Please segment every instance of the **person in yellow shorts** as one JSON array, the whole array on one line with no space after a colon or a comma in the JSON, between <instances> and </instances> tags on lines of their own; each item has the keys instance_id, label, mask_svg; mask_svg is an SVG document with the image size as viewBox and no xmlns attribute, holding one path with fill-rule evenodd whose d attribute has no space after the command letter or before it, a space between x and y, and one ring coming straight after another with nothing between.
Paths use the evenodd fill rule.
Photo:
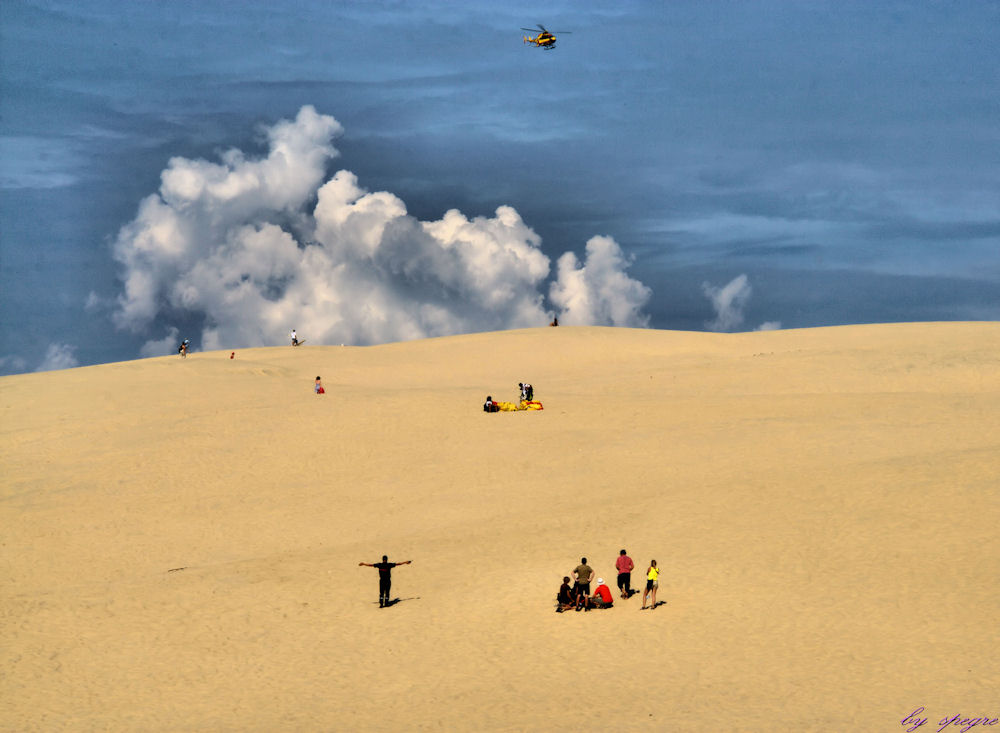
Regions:
<instances>
[{"instance_id":1,"label":"person in yellow shorts","mask_svg":"<svg viewBox=\"0 0 1000 733\"><path fill-rule=\"evenodd\" d=\"M650 566L647 570L647 580L645 589L643 594L642 609L648 608L646 607L647 596L651 593L652 602L651 609L655 609L656 605L656 596L658 585L658 579L659 571L655 558L650 562Z\"/></svg>"}]
</instances>

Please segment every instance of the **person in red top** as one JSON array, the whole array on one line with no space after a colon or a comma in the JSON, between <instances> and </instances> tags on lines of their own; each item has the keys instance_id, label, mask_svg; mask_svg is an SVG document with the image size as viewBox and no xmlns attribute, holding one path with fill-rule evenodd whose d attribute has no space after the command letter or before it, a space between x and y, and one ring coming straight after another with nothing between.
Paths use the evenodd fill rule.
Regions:
<instances>
[{"instance_id":1,"label":"person in red top","mask_svg":"<svg viewBox=\"0 0 1000 733\"><path fill-rule=\"evenodd\" d=\"M618 576L617 583L621 593L621 598L627 599L631 596L630 581L630 574L634 567L634 563L627 553L625 549L621 549L619 557L616 562L616 567L618 571Z\"/></svg>"},{"instance_id":2,"label":"person in red top","mask_svg":"<svg viewBox=\"0 0 1000 733\"><path fill-rule=\"evenodd\" d=\"M597 581L598 585L592 598L593 604L598 608L610 608L613 604L613 599L610 591L608 587L604 582L602 578L598 578Z\"/></svg>"}]
</instances>

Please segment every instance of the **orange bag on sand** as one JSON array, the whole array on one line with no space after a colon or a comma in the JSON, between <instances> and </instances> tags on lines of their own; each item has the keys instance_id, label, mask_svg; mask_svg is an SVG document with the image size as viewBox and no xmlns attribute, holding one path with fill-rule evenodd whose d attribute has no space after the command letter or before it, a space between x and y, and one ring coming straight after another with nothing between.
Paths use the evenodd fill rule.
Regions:
<instances>
[{"instance_id":1,"label":"orange bag on sand","mask_svg":"<svg viewBox=\"0 0 1000 733\"><path fill-rule=\"evenodd\" d=\"M325 389L322 387L321 387L317 390L317 394L325 394Z\"/></svg>"}]
</instances>

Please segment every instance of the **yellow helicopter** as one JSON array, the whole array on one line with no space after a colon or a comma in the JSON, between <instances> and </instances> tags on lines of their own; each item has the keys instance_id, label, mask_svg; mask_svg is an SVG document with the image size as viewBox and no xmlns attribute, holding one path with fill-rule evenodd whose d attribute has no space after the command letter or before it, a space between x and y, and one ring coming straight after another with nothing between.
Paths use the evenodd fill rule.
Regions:
<instances>
[{"instance_id":1,"label":"yellow helicopter","mask_svg":"<svg viewBox=\"0 0 1000 733\"><path fill-rule=\"evenodd\" d=\"M536 37L524 36L523 43L531 43L538 47L546 49L554 49L556 41L556 37L554 33L549 31L539 23L537 29L540 31ZM535 32L536 29L522 27L521 30L530 32ZM572 32L559 31L560 34Z\"/></svg>"}]
</instances>

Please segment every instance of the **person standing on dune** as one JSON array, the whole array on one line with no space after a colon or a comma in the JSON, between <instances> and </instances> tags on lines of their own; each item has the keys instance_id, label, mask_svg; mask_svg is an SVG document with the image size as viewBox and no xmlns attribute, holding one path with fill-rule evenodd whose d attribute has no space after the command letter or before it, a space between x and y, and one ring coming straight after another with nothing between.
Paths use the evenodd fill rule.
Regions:
<instances>
[{"instance_id":1,"label":"person standing on dune","mask_svg":"<svg viewBox=\"0 0 1000 733\"><path fill-rule=\"evenodd\" d=\"M579 566L574 569L573 574L576 582L574 589L576 593L577 603L577 611L582 609L589 610L590 600L590 581L594 574L593 570L587 563L587 558L583 557Z\"/></svg>"},{"instance_id":2,"label":"person standing on dune","mask_svg":"<svg viewBox=\"0 0 1000 733\"><path fill-rule=\"evenodd\" d=\"M641 610L646 609L647 596L652 593L652 605L648 608L655 609L657 604L656 597L658 586L658 580L659 570L655 559L650 562L647 572L647 582L645 590L643 594L643 604Z\"/></svg>"},{"instance_id":3,"label":"person standing on dune","mask_svg":"<svg viewBox=\"0 0 1000 733\"><path fill-rule=\"evenodd\" d=\"M387 556L383 554L381 562L373 564L360 562L358 566L365 566L377 568L379 572L379 607L381 608L390 606L391 571L395 566L411 564L410 560L397 563L388 562Z\"/></svg>"},{"instance_id":4,"label":"person standing on dune","mask_svg":"<svg viewBox=\"0 0 1000 733\"><path fill-rule=\"evenodd\" d=\"M634 563L627 553L625 549L622 549L616 563L616 568L618 572L617 584L621 593L621 598L627 599L631 596L630 581L630 576L631 572L634 568Z\"/></svg>"}]
</instances>

